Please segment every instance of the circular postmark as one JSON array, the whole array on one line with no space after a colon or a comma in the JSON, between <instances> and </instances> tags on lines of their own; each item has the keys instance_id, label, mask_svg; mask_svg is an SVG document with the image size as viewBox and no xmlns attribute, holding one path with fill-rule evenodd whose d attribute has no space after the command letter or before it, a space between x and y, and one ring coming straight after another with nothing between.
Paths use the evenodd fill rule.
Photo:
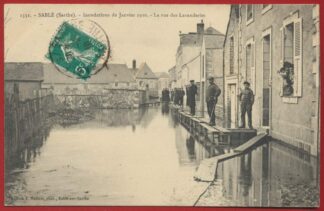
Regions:
<instances>
[{"instance_id":1,"label":"circular postmark","mask_svg":"<svg viewBox=\"0 0 324 211\"><path fill-rule=\"evenodd\" d=\"M110 46L109 39L102 27L95 22L90 20L85 20L73 19L62 23L50 43L47 56L46 57L56 66L57 70L67 76L86 80L93 75L99 72L106 64L110 56Z\"/></svg>"}]
</instances>

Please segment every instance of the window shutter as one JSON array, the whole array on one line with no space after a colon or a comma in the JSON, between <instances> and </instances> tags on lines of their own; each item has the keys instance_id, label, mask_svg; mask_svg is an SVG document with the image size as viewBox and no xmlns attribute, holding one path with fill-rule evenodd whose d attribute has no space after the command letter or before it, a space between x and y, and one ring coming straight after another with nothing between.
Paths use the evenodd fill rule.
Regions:
<instances>
[{"instance_id":1,"label":"window shutter","mask_svg":"<svg viewBox=\"0 0 324 211\"><path fill-rule=\"evenodd\" d=\"M303 19L299 18L294 21L294 96L296 96L301 97L302 95L302 20Z\"/></svg>"},{"instance_id":2,"label":"window shutter","mask_svg":"<svg viewBox=\"0 0 324 211\"><path fill-rule=\"evenodd\" d=\"M279 30L281 31L280 35L281 33L281 44L280 59L280 66L279 70L282 66L283 68L284 60L284 50L285 34L285 27L283 27ZM283 81L281 77L282 84L281 82L280 93L281 98L283 95Z\"/></svg>"},{"instance_id":3,"label":"window shutter","mask_svg":"<svg viewBox=\"0 0 324 211\"><path fill-rule=\"evenodd\" d=\"M255 42L252 42L251 45L251 82L252 86L251 86L254 93L255 95L256 89L256 79L255 81L256 77L255 64Z\"/></svg>"}]
</instances>

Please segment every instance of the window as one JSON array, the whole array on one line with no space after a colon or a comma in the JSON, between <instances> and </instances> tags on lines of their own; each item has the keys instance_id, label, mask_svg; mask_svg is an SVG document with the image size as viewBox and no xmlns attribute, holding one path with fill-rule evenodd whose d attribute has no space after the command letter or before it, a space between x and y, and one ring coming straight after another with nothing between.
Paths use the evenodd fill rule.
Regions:
<instances>
[{"instance_id":1,"label":"window","mask_svg":"<svg viewBox=\"0 0 324 211\"><path fill-rule=\"evenodd\" d=\"M292 23L285 26L284 35L284 59L283 57L284 62L288 62L292 64L293 64L293 45L294 39L293 41L294 35L294 24Z\"/></svg>"},{"instance_id":2,"label":"window","mask_svg":"<svg viewBox=\"0 0 324 211\"><path fill-rule=\"evenodd\" d=\"M115 82L115 87L118 87L118 82Z\"/></svg>"},{"instance_id":3,"label":"window","mask_svg":"<svg viewBox=\"0 0 324 211\"><path fill-rule=\"evenodd\" d=\"M282 84L281 96L286 97L302 97L302 19L298 17L298 13L294 13L294 14L285 19L283 23L283 27L281 29L281 65L280 74L282 78L283 83ZM284 102L290 102L289 100Z\"/></svg>"},{"instance_id":4,"label":"window","mask_svg":"<svg viewBox=\"0 0 324 211\"><path fill-rule=\"evenodd\" d=\"M252 38L248 40L246 46L246 80L251 83L251 88L255 93L255 48L254 39Z\"/></svg>"},{"instance_id":5,"label":"window","mask_svg":"<svg viewBox=\"0 0 324 211\"><path fill-rule=\"evenodd\" d=\"M270 125L270 118L271 110L270 112L271 106L270 108L271 94L270 84L271 82L271 32L271 28L270 28L262 32L262 73L263 77L262 100L262 126L267 127L271 126Z\"/></svg>"},{"instance_id":6,"label":"window","mask_svg":"<svg viewBox=\"0 0 324 211\"><path fill-rule=\"evenodd\" d=\"M262 4L262 14L264 14L272 8L272 4Z\"/></svg>"},{"instance_id":7,"label":"window","mask_svg":"<svg viewBox=\"0 0 324 211\"><path fill-rule=\"evenodd\" d=\"M232 35L230 38L230 50L229 48L230 53L229 51L230 55L229 55L230 57L230 74L234 74L234 38Z\"/></svg>"},{"instance_id":8,"label":"window","mask_svg":"<svg viewBox=\"0 0 324 211\"><path fill-rule=\"evenodd\" d=\"M251 24L249 23L253 22L254 17L253 10L253 6L252 4L248 4L246 7L246 25Z\"/></svg>"}]
</instances>

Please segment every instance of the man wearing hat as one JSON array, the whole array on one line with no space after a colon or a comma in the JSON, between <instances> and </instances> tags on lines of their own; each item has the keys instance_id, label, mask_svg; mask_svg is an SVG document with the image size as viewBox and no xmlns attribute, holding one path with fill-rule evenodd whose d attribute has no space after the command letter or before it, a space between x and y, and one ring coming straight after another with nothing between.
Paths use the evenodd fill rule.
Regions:
<instances>
[{"instance_id":1,"label":"man wearing hat","mask_svg":"<svg viewBox=\"0 0 324 211\"><path fill-rule=\"evenodd\" d=\"M210 120L209 124L212 126L216 125L215 120L215 109L219 95L221 94L221 90L220 89L214 82L214 77L209 77L209 85L206 91L206 99L208 114L210 118Z\"/></svg>"},{"instance_id":2,"label":"man wearing hat","mask_svg":"<svg viewBox=\"0 0 324 211\"><path fill-rule=\"evenodd\" d=\"M195 114L195 110L196 102L195 97L197 93L197 87L194 82L194 80L190 80L190 85L188 89L188 93L187 96L188 100L187 101L189 104L190 110L190 114L194 116Z\"/></svg>"},{"instance_id":3,"label":"man wearing hat","mask_svg":"<svg viewBox=\"0 0 324 211\"><path fill-rule=\"evenodd\" d=\"M250 88L250 83L247 81L246 81L242 84L244 84L244 88L245 89L241 90L240 96L241 106L241 118L242 126L241 124L240 128L245 128L245 115L247 112L248 118L248 125L250 129L253 129L252 124L252 106L254 102L254 96L253 92Z\"/></svg>"}]
</instances>

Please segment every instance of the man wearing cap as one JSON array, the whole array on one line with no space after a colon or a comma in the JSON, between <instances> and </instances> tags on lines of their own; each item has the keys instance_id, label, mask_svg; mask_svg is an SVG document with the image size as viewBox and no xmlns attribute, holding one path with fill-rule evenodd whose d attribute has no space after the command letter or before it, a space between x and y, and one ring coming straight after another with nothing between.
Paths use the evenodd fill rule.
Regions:
<instances>
[{"instance_id":1,"label":"man wearing cap","mask_svg":"<svg viewBox=\"0 0 324 211\"><path fill-rule=\"evenodd\" d=\"M209 85L206 91L206 101L208 114L210 118L210 120L209 124L212 126L216 125L215 120L216 115L215 114L215 109L219 95L221 94L221 90L220 89L214 82L214 77L209 77Z\"/></svg>"},{"instance_id":2,"label":"man wearing cap","mask_svg":"<svg viewBox=\"0 0 324 211\"><path fill-rule=\"evenodd\" d=\"M253 92L250 88L250 83L247 81L246 81L242 84L244 84L244 88L245 89L241 90L240 96L241 106L241 118L242 126L241 124L240 128L245 128L245 115L247 112L248 118L248 125L250 129L253 129L252 124L252 106L254 102L254 96Z\"/></svg>"},{"instance_id":3,"label":"man wearing cap","mask_svg":"<svg viewBox=\"0 0 324 211\"><path fill-rule=\"evenodd\" d=\"M194 116L195 114L195 110L196 102L195 97L197 93L197 87L194 82L194 80L190 80L190 85L188 89L188 94L187 94L189 106L190 108L190 114Z\"/></svg>"}]
</instances>

